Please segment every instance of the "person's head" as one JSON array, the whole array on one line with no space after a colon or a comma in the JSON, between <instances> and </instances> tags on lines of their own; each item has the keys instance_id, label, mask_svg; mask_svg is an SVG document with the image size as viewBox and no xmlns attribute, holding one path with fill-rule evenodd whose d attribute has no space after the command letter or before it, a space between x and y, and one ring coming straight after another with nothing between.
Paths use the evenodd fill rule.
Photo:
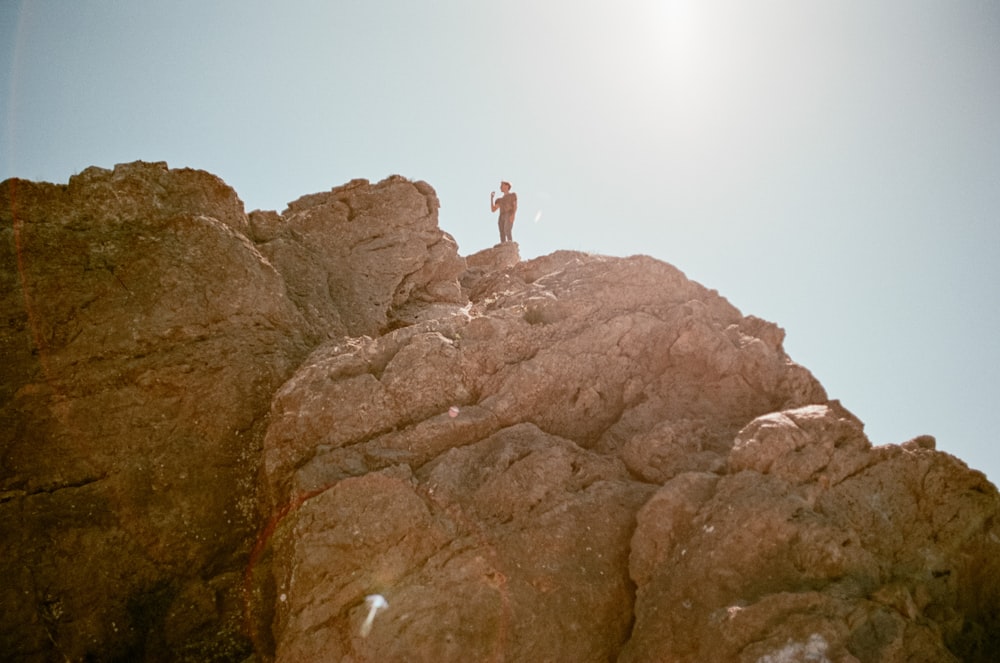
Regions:
<instances>
[{"instance_id":1,"label":"person's head","mask_svg":"<svg viewBox=\"0 0 1000 663\"><path fill-rule=\"evenodd\" d=\"M501 181L500 186L501 192L505 193L509 192L511 188L511 184L509 182L505 181Z\"/></svg>"}]
</instances>

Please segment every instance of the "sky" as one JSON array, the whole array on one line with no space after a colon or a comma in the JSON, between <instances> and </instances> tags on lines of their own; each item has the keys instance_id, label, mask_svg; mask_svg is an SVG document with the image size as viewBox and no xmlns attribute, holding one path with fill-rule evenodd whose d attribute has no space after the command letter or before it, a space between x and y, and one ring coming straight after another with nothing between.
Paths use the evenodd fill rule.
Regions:
<instances>
[{"instance_id":1,"label":"sky","mask_svg":"<svg viewBox=\"0 0 1000 663\"><path fill-rule=\"evenodd\" d=\"M499 241L488 195L508 179L520 199L514 234L524 260L565 248L615 256L646 254L671 263L748 314L774 321L786 330L785 350L861 420L877 446L933 434L939 447L1000 483L1000 4L993 0L512 0L486 3L478 0L230 0L0 0L0 181L12 177L62 183L86 168L142 160L208 170L232 186L250 209L283 210L288 202L362 177L376 182L394 173L432 184L441 200L439 222L467 256Z\"/></svg>"}]
</instances>

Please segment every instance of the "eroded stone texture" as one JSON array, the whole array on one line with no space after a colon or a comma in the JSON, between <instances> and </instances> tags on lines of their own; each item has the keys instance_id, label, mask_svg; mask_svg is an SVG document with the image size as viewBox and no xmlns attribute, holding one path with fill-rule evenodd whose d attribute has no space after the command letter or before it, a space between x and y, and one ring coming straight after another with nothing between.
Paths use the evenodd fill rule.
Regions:
<instances>
[{"instance_id":1,"label":"eroded stone texture","mask_svg":"<svg viewBox=\"0 0 1000 663\"><path fill-rule=\"evenodd\" d=\"M462 285L471 302L435 319L383 334L322 345L277 394L265 443L265 478L275 509L307 496L308 525L294 514L274 551L280 571L271 577L278 594L312 593L312 583L298 583L295 568L312 563L293 544L333 526L308 505L348 482L388 472L406 481L407 495L422 497L429 520L418 530L449 541L424 561L413 561L391 581L355 584L320 629L301 598L294 618L272 621L277 660L295 660L303 637L344 660L465 660L747 660L987 660L997 589L975 589L995 567L982 553L997 544L995 488L923 439L873 450L859 422L783 351L780 327L740 313L717 294L691 282L672 267L644 257L616 259L565 252L511 265L493 248L469 259ZM606 585L589 575L581 555L595 531L602 559L627 559L630 583ZM967 488L941 493L941 477L925 499L902 478L929 462ZM969 515L944 534L933 533L945 523L916 525L938 499ZM393 607L379 616L370 638L359 637L365 595L382 593ZM878 524L853 502L894 499L901 515ZM598 493L554 487L582 472L600 478ZM916 554L908 527L949 543ZM407 518L394 526L398 545L415 536ZM456 539L476 563L452 561ZM332 572L319 584L340 587L347 580ZM358 559L377 559L363 545L350 553ZM552 494L563 495L564 507L550 508ZM545 573L551 564L574 573ZM523 554L513 541L533 541ZM943 582L960 568L962 581ZM352 523L368 512L356 506ZM546 556L554 546L562 563ZM927 555L946 566L927 565Z\"/></svg>"},{"instance_id":2,"label":"eroded stone texture","mask_svg":"<svg viewBox=\"0 0 1000 663\"><path fill-rule=\"evenodd\" d=\"M314 490L341 478L404 462L416 468L451 447L470 443L508 426L526 422L583 446L614 454L627 446L622 458L631 471L653 481L692 464L719 469L738 430L756 416L781 407L826 400L823 389L807 371L789 360L780 346L780 334L770 334L768 342L747 333L748 322L726 300L683 277L676 269L645 257L614 259L568 254L560 261L547 260L519 265L508 272L501 290L480 290L478 299L445 317L395 330L381 336L345 339L320 346L275 396L265 452L267 475L279 503L297 492ZM695 347L711 347L716 355L698 357ZM452 420L447 411L454 404L463 414ZM631 441L639 434L647 436L641 445Z\"/></svg>"},{"instance_id":3,"label":"eroded stone texture","mask_svg":"<svg viewBox=\"0 0 1000 663\"><path fill-rule=\"evenodd\" d=\"M650 493L650 487L630 481L621 463L544 433L531 424L521 424L440 456L413 475L404 465L344 480L303 504L276 535L278 609L275 621L278 660L316 660L322 654L336 660L608 660L627 637L632 614L620 608L630 604L632 587L626 572L632 515ZM390 607L378 615L367 639L359 632L365 595L383 594Z\"/></svg>"},{"instance_id":4,"label":"eroded stone texture","mask_svg":"<svg viewBox=\"0 0 1000 663\"><path fill-rule=\"evenodd\" d=\"M136 162L111 169L89 168L62 186L11 180L0 186L4 326L0 338L3 377L0 407L0 523L0 568L8 580L0 591L5 622L0 647L13 660L144 658L162 650L202 660L217 656L245 657L250 645L245 633L240 578L259 525L256 484L264 420L275 390L289 377L321 335L311 324L310 303L290 295L289 279L247 235L251 227L235 192L211 173ZM380 249L403 262L389 271L400 276L373 284L368 275L342 271L340 283L363 282L366 288L343 286L372 299L363 316L373 333L392 306L406 304L407 297L460 292L456 277L436 286L442 264L461 263L440 231L433 240L437 201L429 187L392 180L382 187L354 186L346 199L359 210L357 218L369 234L384 236ZM412 201L391 224L391 211L400 197ZM318 302L316 306L359 308L358 301ZM318 251L305 236L298 244Z\"/></svg>"},{"instance_id":5,"label":"eroded stone texture","mask_svg":"<svg viewBox=\"0 0 1000 663\"><path fill-rule=\"evenodd\" d=\"M989 631L996 628L996 613L988 614L986 606L996 606L997 587L985 578L1000 571L1000 557L983 556L983 551L1000 547L996 522L997 490L952 457L927 450L869 446L859 421L836 404L800 408L757 418L738 435L727 474L687 473L666 482L639 513L631 560L633 578L637 584L636 625L621 660L734 661L824 660L837 661L988 661Z\"/></svg>"},{"instance_id":6,"label":"eroded stone texture","mask_svg":"<svg viewBox=\"0 0 1000 663\"><path fill-rule=\"evenodd\" d=\"M745 318L721 297L686 279L676 269L645 257L617 259L568 253L491 270L481 267L504 259L493 249L467 261L478 271L462 281L475 299L450 315L376 336L321 345L277 394L265 443L265 473L275 510L309 496L300 509L310 515L291 514L274 554L279 561L273 594L307 596L292 618L274 618L277 659L295 661L304 632L347 660L408 655L414 660L459 660L464 655L483 660L609 660L629 637L633 586L617 564L628 559L635 512L659 482L695 467L722 473L735 433L755 417L779 407L826 400L821 386L782 352L780 329L762 321ZM431 537L450 531L434 576L425 578L423 557L391 581L354 585L350 599L338 603L338 615L312 616L314 575L297 570L314 563L294 545L342 522L357 522L365 508L327 520L317 516L316 500L373 473L404 471L412 493L423 497L435 521L416 528ZM392 606L381 618L386 641L360 639L356 633L365 595L381 592ZM484 561L470 577L468 564L449 561L457 537L462 551ZM412 517L396 524L395 542L410 541ZM321 584L339 588L351 579L329 571ZM505 589L499 598L481 587L501 578ZM375 553L361 545L351 555L374 560ZM458 615L459 600L481 606ZM404 627L393 620L419 620L420 628ZM322 568L354 568L324 560Z\"/></svg>"},{"instance_id":7,"label":"eroded stone texture","mask_svg":"<svg viewBox=\"0 0 1000 663\"><path fill-rule=\"evenodd\" d=\"M564 251L523 262L513 242L461 258L451 237L437 228L437 196L428 184L392 177L375 184L360 180L294 201L284 212L245 212L234 191L208 172L137 163L85 171L63 186L11 180L0 185L0 306L0 562L1 650L8 660L298 661L991 661L1000 643L1000 538L996 487L921 436L903 444L873 447L856 418L784 352L782 329L741 311L668 264L643 256L615 258ZM375 595L388 603L365 625Z\"/></svg>"},{"instance_id":8,"label":"eroded stone texture","mask_svg":"<svg viewBox=\"0 0 1000 663\"><path fill-rule=\"evenodd\" d=\"M255 212L250 215L253 236L262 252L285 277L289 294L305 316L310 329L320 337L338 338L345 335L377 334L390 325L407 324L419 305L437 302L455 303L463 301L458 279L465 270L465 260L459 257L454 239L437 228L438 199L431 186L396 176L373 185L366 180L356 180L327 192L304 196L291 203L280 217L273 212Z\"/></svg>"},{"instance_id":9,"label":"eroded stone texture","mask_svg":"<svg viewBox=\"0 0 1000 663\"><path fill-rule=\"evenodd\" d=\"M245 641L226 574L239 568L235 557L258 526L252 477L258 464L259 426L271 396L305 353L300 316L286 296L282 278L243 234L248 226L239 199L230 188L209 173L139 163L108 170L89 168L62 187L11 180L1 187L6 280L13 284L4 344L6 397L0 407L4 520L12 526L2 538L4 576L17 579L4 585L6 653L28 657L51 649L69 660L111 656L142 657L160 648L209 647L226 638ZM221 615L216 606L229 602L230 610ZM171 628L183 632L170 643ZM189 601L200 593L211 601Z\"/></svg>"}]
</instances>

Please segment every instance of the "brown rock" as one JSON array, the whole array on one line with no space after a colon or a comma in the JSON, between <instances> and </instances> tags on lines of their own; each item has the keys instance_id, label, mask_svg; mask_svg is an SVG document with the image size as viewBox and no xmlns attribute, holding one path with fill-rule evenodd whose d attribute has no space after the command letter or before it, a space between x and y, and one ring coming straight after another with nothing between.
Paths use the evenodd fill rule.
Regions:
<instances>
[{"instance_id":1,"label":"brown rock","mask_svg":"<svg viewBox=\"0 0 1000 663\"><path fill-rule=\"evenodd\" d=\"M626 570L632 515L651 490L629 480L621 464L525 424L503 430L485 440L444 454L413 476L403 466L344 480L307 502L285 521L276 544L278 608L275 619L277 660L558 660L607 661L629 634L631 589ZM381 593L390 606L377 616L368 638L358 630L365 613L364 596Z\"/></svg>"},{"instance_id":2,"label":"brown rock","mask_svg":"<svg viewBox=\"0 0 1000 663\"><path fill-rule=\"evenodd\" d=\"M471 443L504 427L528 421L547 432L605 452L616 452L636 435L670 427L684 433L703 456L695 462L687 446L663 453L662 469L644 467L652 445L632 442L623 457L635 473L655 481L672 475L668 463L720 469L738 428L776 406L826 400L822 388L805 370L789 361L780 346L757 343L739 329L741 315L723 299L686 279L675 269L647 258L613 259L566 254L563 261L547 261L542 275L533 263L511 269L503 293L482 292L483 299L457 314L396 330L379 337L327 343L317 350L275 398L265 448L267 475L277 504L290 497L289 481L302 492L341 478L405 462L416 468L452 446ZM453 404L464 412L444 442L437 424ZM699 341L725 354L714 369L693 355ZM309 481L294 480L294 471L307 466ZM532 314L542 306L548 313Z\"/></svg>"},{"instance_id":3,"label":"brown rock","mask_svg":"<svg viewBox=\"0 0 1000 663\"><path fill-rule=\"evenodd\" d=\"M14 658L53 648L69 660L109 656L138 657L162 645L195 647L201 635L179 628L159 631L191 582L239 567L239 553L258 526L252 477L258 463L259 425L273 392L304 353L300 316L286 296L283 280L245 237L246 220L236 193L208 173L137 163L106 170L88 169L62 187L10 180L2 186L3 243L5 280L17 282L3 343L5 395L0 409L3 462L1 510L6 524L1 565L5 575L22 568L5 590L5 633L14 634L0 646ZM210 639L240 632L238 612L222 616L212 607ZM214 607L226 590L216 586L209 600Z\"/></svg>"},{"instance_id":4,"label":"brown rock","mask_svg":"<svg viewBox=\"0 0 1000 663\"><path fill-rule=\"evenodd\" d=\"M1000 557L984 558L984 549L998 546L996 488L946 455L924 450L906 452L899 447L870 448L856 419L836 404L808 407L758 418L739 434L730 462L731 474L722 477L700 474L681 475L666 483L639 513L630 564L637 585L636 626L620 660L735 661L829 660L834 661L988 660L988 632L997 625L984 606L997 604L996 583L983 584L987 575L997 573Z\"/></svg>"},{"instance_id":5,"label":"brown rock","mask_svg":"<svg viewBox=\"0 0 1000 663\"><path fill-rule=\"evenodd\" d=\"M254 212L250 222L261 252L284 275L290 295L306 316L311 331L321 338L381 333L391 324L409 323L414 303L464 303L458 279L465 270L465 261L458 256L455 240L437 228L438 199L430 185L395 176L374 185L359 179L325 193L307 195L291 203L279 218L272 212Z\"/></svg>"},{"instance_id":6,"label":"brown rock","mask_svg":"<svg viewBox=\"0 0 1000 663\"><path fill-rule=\"evenodd\" d=\"M294 660L304 654L293 644L308 632L308 641L347 660L407 655L411 661L501 657L606 661L625 642L632 601L629 583L610 571L628 558L633 515L652 488L627 472L658 483L694 467L722 472L735 431L775 405L826 399L820 386L782 352L780 330L761 321L747 321L719 296L687 280L675 269L647 258L613 259L570 253L513 266L479 279L473 291L480 297L461 313L372 337L322 345L277 394L265 443L265 467L274 509L335 490L345 482L385 471L413 473L412 489L446 514L420 530L451 532L451 546L461 540L462 562L422 562L387 585L356 588L335 619L303 615L301 627L286 627L280 614L276 618L278 660ZM384 614L386 643L355 636L366 593L383 593L392 607L404 599L406 620L417 620L421 627L396 625L394 608ZM565 575L580 556L579 569L589 569L588 551L566 543L600 540L599 559L620 561L599 571L615 582ZM274 550L279 594L306 560L284 539ZM495 593L483 594L483 574L506 587L500 614ZM410 541L412 517L395 524L395 541ZM652 444L654 437L682 437L683 443L669 448ZM314 513L309 528L336 527ZM349 564L322 561L322 568L354 568ZM455 597L479 607L462 613ZM534 568L565 570L536 577ZM372 550L357 550L357 559L372 558ZM351 581L328 571L333 584ZM358 520L356 516L337 515L336 522ZM411 582L429 594L418 598ZM595 487L579 494L579 482ZM582 595L577 586L594 582ZM704 357L706 346L720 355Z\"/></svg>"},{"instance_id":7,"label":"brown rock","mask_svg":"<svg viewBox=\"0 0 1000 663\"><path fill-rule=\"evenodd\" d=\"M11 180L0 186L0 242L5 320L2 332L0 522L5 524L0 567L11 580L2 591L5 626L0 648L15 659L48 658L47 650L69 659L121 657L139 659L155 650L207 652L222 648L241 658L247 652L240 601L231 599L259 523L255 482L263 421L273 395L322 332L308 321L345 319L353 328L376 331L392 308L416 299L458 299L461 262L447 236L436 230L436 198L428 186L394 179L373 187L361 183L292 204L289 221L259 212L254 227L264 235L268 229L305 253L322 254L323 246L338 245L321 267L344 262L321 278L343 290L339 299L300 296L310 282L296 279L298 267L248 240L251 227L235 191L203 171L167 169L166 164L133 163L109 169L89 168L63 186ZM347 209L346 215L319 213L324 206Z\"/></svg>"},{"instance_id":8,"label":"brown rock","mask_svg":"<svg viewBox=\"0 0 1000 663\"><path fill-rule=\"evenodd\" d=\"M649 257L612 258L565 251L522 262L512 242L461 259L452 238L437 228L437 197L427 184L393 177L374 185L362 180L298 199L283 212L244 212L236 193L209 173L140 163L84 171L65 186L11 180L0 185L0 306L0 562L1 650L7 660L268 661L460 660L627 661L988 661L1000 645L997 489L922 436L898 446L872 448L859 421L785 354L781 327L741 313L722 297ZM369 617L375 594L389 605Z\"/></svg>"}]
</instances>

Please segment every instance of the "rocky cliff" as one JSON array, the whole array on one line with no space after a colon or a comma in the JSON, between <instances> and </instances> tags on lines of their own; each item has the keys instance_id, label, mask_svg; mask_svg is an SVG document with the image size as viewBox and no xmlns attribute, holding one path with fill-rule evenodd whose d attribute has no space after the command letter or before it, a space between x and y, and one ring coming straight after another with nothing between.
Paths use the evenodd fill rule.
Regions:
<instances>
[{"instance_id":1,"label":"rocky cliff","mask_svg":"<svg viewBox=\"0 0 1000 663\"><path fill-rule=\"evenodd\" d=\"M0 186L3 325L0 329L0 598L4 660L235 661L988 661L1000 647L1000 497L983 475L935 448L931 437L875 448L854 416L784 352L781 328L742 312L670 265L645 257L615 258L564 252L522 262L513 243L464 257L437 223L438 200L430 185L394 177L374 185L360 180L294 201L284 212L245 212L236 192L213 175L154 162L83 171L64 186L11 179Z\"/></svg>"}]
</instances>

